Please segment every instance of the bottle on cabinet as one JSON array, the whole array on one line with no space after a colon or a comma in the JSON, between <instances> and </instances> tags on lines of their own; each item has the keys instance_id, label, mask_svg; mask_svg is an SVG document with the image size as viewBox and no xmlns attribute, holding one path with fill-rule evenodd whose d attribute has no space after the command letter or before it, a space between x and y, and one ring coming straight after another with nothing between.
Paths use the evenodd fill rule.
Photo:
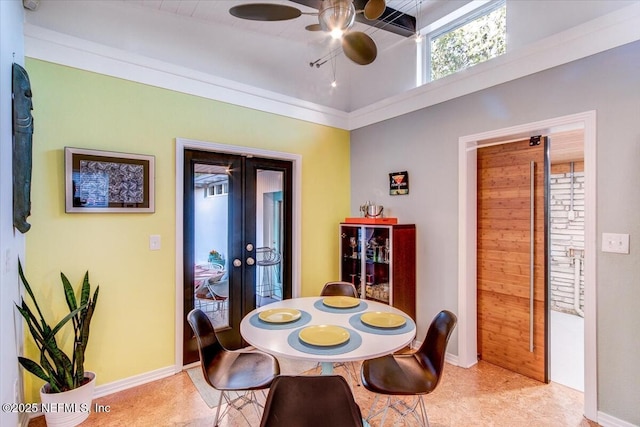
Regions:
<instances>
[{"instance_id":1,"label":"bottle on cabinet","mask_svg":"<svg viewBox=\"0 0 640 427\"><path fill-rule=\"evenodd\" d=\"M373 300L391 305L405 312L415 320L416 252L416 240L415 225L411 224L376 225L370 224L340 223L340 280L353 283L361 298Z\"/></svg>"}]
</instances>

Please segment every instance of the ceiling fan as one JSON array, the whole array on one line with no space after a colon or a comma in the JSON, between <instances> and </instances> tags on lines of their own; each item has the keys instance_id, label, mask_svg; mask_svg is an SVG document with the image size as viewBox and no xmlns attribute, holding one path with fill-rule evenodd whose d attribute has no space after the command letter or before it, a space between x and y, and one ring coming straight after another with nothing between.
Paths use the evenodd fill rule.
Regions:
<instances>
[{"instance_id":1,"label":"ceiling fan","mask_svg":"<svg viewBox=\"0 0 640 427\"><path fill-rule=\"evenodd\" d=\"M258 3L245 4L232 7L229 11L231 15L243 19L266 21L276 21L294 19L304 15L318 15L318 23L304 27L310 31L322 31L329 32L335 39L342 38L342 48L345 55L354 62L361 65L368 65L376 59L377 53L377 46L370 36L360 31L350 31L357 13L362 13L367 20L376 20L385 12L386 6L385 0L367 0L363 10L356 10L352 0L322 0L318 13L305 13L294 7L280 4Z\"/></svg>"}]
</instances>

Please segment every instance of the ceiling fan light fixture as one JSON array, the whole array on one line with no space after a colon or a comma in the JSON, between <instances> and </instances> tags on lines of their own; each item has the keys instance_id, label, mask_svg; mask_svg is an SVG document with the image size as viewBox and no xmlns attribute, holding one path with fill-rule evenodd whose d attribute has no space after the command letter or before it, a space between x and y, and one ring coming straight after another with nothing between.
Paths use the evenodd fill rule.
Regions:
<instances>
[{"instance_id":1,"label":"ceiling fan light fixture","mask_svg":"<svg viewBox=\"0 0 640 427\"><path fill-rule=\"evenodd\" d=\"M355 20L356 11L352 0L324 0L318 15L319 22L322 30L329 32L336 30L340 30L343 32L350 28L353 24Z\"/></svg>"},{"instance_id":2,"label":"ceiling fan light fixture","mask_svg":"<svg viewBox=\"0 0 640 427\"><path fill-rule=\"evenodd\" d=\"M371 20L376 20L382 16L386 9L386 4L385 0L368 0L365 6L364 11L364 15L366 19Z\"/></svg>"},{"instance_id":3,"label":"ceiling fan light fixture","mask_svg":"<svg viewBox=\"0 0 640 427\"><path fill-rule=\"evenodd\" d=\"M341 39L344 34L344 31L341 29L338 28L331 30L330 34L333 39Z\"/></svg>"}]
</instances>

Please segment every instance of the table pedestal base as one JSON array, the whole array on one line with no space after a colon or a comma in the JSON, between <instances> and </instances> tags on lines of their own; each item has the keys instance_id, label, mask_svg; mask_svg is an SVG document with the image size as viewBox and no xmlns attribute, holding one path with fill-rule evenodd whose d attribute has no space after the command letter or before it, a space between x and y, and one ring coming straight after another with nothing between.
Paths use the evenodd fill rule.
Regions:
<instances>
[{"instance_id":1,"label":"table pedestal base","mask_svg":"<svg viewBox=\"0 0 640 427\"><path fill-rule=\"evenodd\" d=\"M321 362L321 374L324 375L333 375L333 362Z\"/></svg>"}]
</instances>

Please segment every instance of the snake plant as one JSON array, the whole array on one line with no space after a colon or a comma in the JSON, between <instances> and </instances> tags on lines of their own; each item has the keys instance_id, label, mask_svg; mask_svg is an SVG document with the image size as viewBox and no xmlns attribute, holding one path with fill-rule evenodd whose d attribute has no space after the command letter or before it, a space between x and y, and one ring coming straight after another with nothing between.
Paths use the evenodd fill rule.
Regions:
<instances>
[{"instance_id":1,"label":"snake plant","mask_svg":"<svg viewBox=\"0 0 640 427\"><path fill-rule=\"evenodd\" d=\"M99 286L95 290L93 297L90 297L90 287L88 270L85 274L80 293L79 305L68 278L61 272L61 279L69 313L53 327L46 321L19 262L19 276L35 308L37 315L31 309L22 297L20 305L15 305L25 320L31 335L40 352L39 363L24 357L18 357L19 363L28 371L49 383L51 393L57 393L77 388L85 384L84 361L84 356L89 337L89 329L98 296ZM73 349L72 354L68 355L58 346L56 335L70 320L72 323L74 332Z\"/></svg>"}]
</instances>

